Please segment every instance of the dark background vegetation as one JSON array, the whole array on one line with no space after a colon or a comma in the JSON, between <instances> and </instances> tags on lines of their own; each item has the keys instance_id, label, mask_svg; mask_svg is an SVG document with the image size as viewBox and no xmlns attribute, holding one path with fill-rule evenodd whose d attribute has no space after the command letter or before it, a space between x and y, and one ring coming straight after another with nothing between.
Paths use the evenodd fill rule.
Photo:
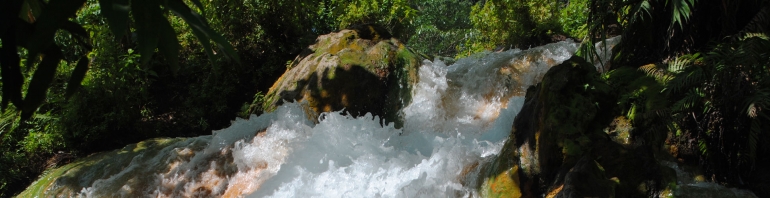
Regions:
<instances>
[{"instance_id":1,"label":"dark background vegetation","mask_svg":"<svg viewBox=\"0 0 770 198\"><path fill-rule=\"evenodd\" d=\"M589 44L611 36L623 35L623 43L616 49L611 71L602 75L617 105L611 113L626 116L635 126L633 133L636 142L659 148L669 144L678 149L671 152L685 162L703 167L710 180L739 187L760 188L770 182L768 144L769 118L763 110L770 107L770 43L767 37L769 2L765 0L594 0L352 0L245 0L183 1L194 13L199 13L224 40L202 39L196 33L195 23L182 18L171 5L154 5L161 20L167 20L179 44L178 49L167 34L159 34L158 48L147 48L142 20L127 20L124 30L116 33L111 11L100 7L100 2L128 2L139 5L145 1L60 1L72 6L74 14L59 17L82 27L82 32L63 28L51 34L52 42L59 50L41 52L39 48L11 39L14 30L43 23L32 19L51 10L49 0L8 0L0 4L5 11L10 9L19 16L4 12L0 41L3 51L3 109L0 121L0 197L11 196L19 192L45 170L93 153L113 149L153 137L187 137L205 135L228 126L236 116L245 117L260 110L252 110L294 57L315 41L317 36L358 24L375 24L384 28L416 51L425 55L460 58L480 51L531 47L569 38ZM48 86L36 87L37 71L52 71L52 80ZM16 92L28 96L43 96L39 102L18 103ZM14 68L7 66L17 61L22 80L6 77ZM590 60L593 45L584 45L580 54ZM78 70L78 62L88 64L87 73ZM145 11L131 9L131 16ZM49 57L60 52L58 60Z\"/></svg>"}]
</instances>

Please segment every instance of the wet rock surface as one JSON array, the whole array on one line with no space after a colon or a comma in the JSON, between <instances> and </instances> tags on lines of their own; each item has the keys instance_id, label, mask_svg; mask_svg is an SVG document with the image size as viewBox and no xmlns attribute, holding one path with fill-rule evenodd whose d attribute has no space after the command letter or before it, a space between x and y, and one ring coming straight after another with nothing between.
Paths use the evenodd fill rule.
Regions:
<instances>
[{"instance_id":1,"label":"wet rock surface","mask_svg":"<svg viewBox=\"0 0 770 198\"><path fill-rule=\"evenodd\" d=\"M293 101L306 102L311 119L315 120L320 113L325 112L344 110L354 116L360 116L367 112L383 117L389 122L397 121L397 110L410 101L411 87L417 79L417 70L425 58L412 52L399 41L381 28L371 25L360 25L347 30L320 36L315 44L309 47L290 64L288 69L270 89L261 108L268 112L272 111L286 101Z\"/></svg>"},{"instance_id":2,"label":"wet rock surface","mask_svg":"<svg viewBox=\"0 0 770 198\"><path fill-rule=\"evenodd\" d=\"M613 140L604 130L616 119L608 113L604 113L611 104L605 83L601 81L594 67L580 58L575 57L550 69L541 83L528 89L525 103L514 122L511 134L499 156L483 166L481 175L485 184L480 185L482 193L495 181L487 178L494 178L514 167L520 167L518 187L524 197L547 195L557 197L646 197L653 196L666 187L660 173L660 168L650 148L646 147L627 148Z\"/></svg>"}]
</instances>

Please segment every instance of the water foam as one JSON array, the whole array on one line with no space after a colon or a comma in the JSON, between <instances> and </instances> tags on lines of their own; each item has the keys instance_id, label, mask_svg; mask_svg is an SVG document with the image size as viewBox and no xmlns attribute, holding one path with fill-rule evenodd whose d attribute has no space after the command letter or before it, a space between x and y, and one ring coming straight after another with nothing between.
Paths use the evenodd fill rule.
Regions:
<instances>
[{"instance_id":1,"label":"water foam","mask_svg":"<svg viewBox=\"0 0 770 198\"><path fill-rule=\"evenodd\" d=\"M323 115L318 125L312 128L307 139L296 147L277 173L262 185L252 197L462 197L477 196L474 189L463 186L464 174L484 158L498 153L511 130L511 123L523 104L525 88L537 83L549 68L571 57L577 47L575 43L563 42L525 51L511 50L499 53L489 53L460 60L449 67L439 60L425 61L419 72L419 83L415 85L413 101L402 110L405 125L404 129L395 129L390 125L380 126L379 118L368 115L360 118L353 118L334 112Z\"/></svg>"},{"instance_id":2,"label":"water foam","mask_svg":"<svg viewBox=\"0 0 770 198\"><path fill-rule=\"evenodd\" d=\"M132 147L117 151L114 155L129 153L122 162L100 162L79 174L79 178L74 180L59 180L54 190L68 186L81 191L56 194L71 197L175 197L216 196L233 197L252 193L249 197L468 197L477 195L474 189L464 186L466 175L481 161L498 153L511 130L511 123L523 104L525 88L538 82L549 68L571 57L577 49L577 43L567 41L521 51L517 49L500 52L488 52L461 59L450 66L439 60L425 62L419 70L419 83L414 85L412 102L400 112L405 126L398 130L391 124L382 125L380 118L368 114L356 118L345 115L341 112L331 112L320 115L317 124L307 119L301 103L286 103L274 112L234 121L232 125L211 135L185 139L176 139L161 146L138 151Z\"/></svg>"}]
</instances>

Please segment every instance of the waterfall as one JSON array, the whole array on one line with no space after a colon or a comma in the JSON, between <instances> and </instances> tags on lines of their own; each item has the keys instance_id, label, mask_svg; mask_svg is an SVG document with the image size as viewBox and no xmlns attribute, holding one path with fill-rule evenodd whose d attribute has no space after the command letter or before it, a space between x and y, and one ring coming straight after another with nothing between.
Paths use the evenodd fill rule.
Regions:
<instances>
[{"instance_id":1,"label":"waterfall","mask_svg":"<svg viewBox=\"0 0 770 198\"><path fill-rule=\"evenodd\" d=\"M403 129L396 129L390 126L381 127L377 118L369 116L354 118L343 116L338 111L322 115L319 124L296 132L306 136L288 141L287 150L292 150L279 169L250 197L456 197L465 197L477 195L472 187L463 186L463 173L483 159L498 153L509 134L514 118L523 104L525 88L538 82L549 68L562 62L573 55L578 45L572 42L562 42L524 51L516 49L498 53L487 53L459 60L454 64L447 66L441 60L425 61L419 72L419 83L415 87L413 101L402 110L405 125Z\"/></svg>"},{"instance_id":2,"label":"waterfall","mask_svg":"<svg viewBox=\"0 0 770 198\"><path fill-rule=\"evenodd\" d=\"M342 112L322 113L316 121L308 120L302 103L286 103L273 112L234 121L231 126L206 136L148 141L119 150L91 157L60 169L72 177L62 176L54 181L42 179L32 185L47 187L46 196L93 197L188 197L194 196L301 197L466 197L479 196L468 176L479 163L497 154L509 135L514 118L523 104L526 88L539 82L548 69L570 58L578 48L578 44L569 40L525 50L514 49L501 52L485 52L461 59L449 65L439 60L425 60L419 71L419 80L412 91L412 101L399 112L405 127L397 128L370 114L353 118ZM99 160L103 157L111 157L111 161Z\"/></svg>"}]
</instances>

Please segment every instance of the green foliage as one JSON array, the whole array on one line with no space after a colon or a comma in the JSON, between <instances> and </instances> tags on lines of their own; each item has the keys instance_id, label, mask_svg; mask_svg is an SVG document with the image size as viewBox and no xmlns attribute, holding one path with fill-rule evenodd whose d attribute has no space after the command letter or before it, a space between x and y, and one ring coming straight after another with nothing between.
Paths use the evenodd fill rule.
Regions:
<instances>
[{"instance_id":1,"label":"green foliage","mask_svg":"<svg viewBox=\"0 0 770 198\"><path fill-rule=\"evenodd\" d=\"M471 21L475 29L478 29L486 41L479 44L483 49L493 49L499 46L510 45L510 44L518 46L524 44L532 37L537 36L544 32L553 31L558 31L558 15L554 15L558 5L556 1L522 1L500 0L490 0L473 6L471 14Z\"/></svg>"},{"instance_id":2,"label":"green foliage","mask_svg":"<svg viewBox=\"0 0 770 198\"><path fill-rule=\"evenodd\" d=\"M525 48L540 45L569 37L581 39L587 35L588 26L587 25L589 6L590 1L584 0L576 0L567 2L547 0L549 1L541 1L527 0L523 1L509 0L489 0L479 2L473 6L470 15L470 20L473 26L472 30L467 34L464 44L459 47L462 55L481 51L508 48Z\"/></svg>"},{"instance_id":3,"label":"green foliage","mask_svg":"<svg viewBox=\"0 0 770 198\"><path fill-rule=\"evenodd\" d=\"M65 58L60 46L67 44L54 42L57 31L62 29L77 38L77 44L90 51L91 47L89 37L82 26L70 20L86 2L85 0L67 0L44 2L33 0L4 1L1 5L3 14L0 19L4 22L0 25L0 39L3 43L0 59L2 70L3 91L2 104L3 110L10 102L22 111L21 118L28 119L44 101L60 61ZM114 35L124 36L125 24L133 24L137 34L138 50L142 56L141 63L147 64L157 48L166 57L169 64L175 71L178 67L176 57L179 50L176 37L164 14L169 10L180 16L189 24L207 52L213 54L209 43L213 40L224 53L238 62L239 59L232 46L221 36L212 30L201 16L191 10L180 0L161 2L142 0L132 0L129 4L128 0L101 0L100 3L107 5L101 11L111 24ZM27 69L36 68L26 90L26 94L22 99L22 84L26 83L25 78L20 71L23 65ZM81 78L87 70L82 65L72 80L69 92L77 88ZM20 47L29 51L26 63L22 65L16 47ZM128 19L129 9L133 13L134 23L129 23ZM85 54L81 54L79 60L86 61ZM42 53L42 60L37 61Z\"/></svg>"},{"instance_id":4,"label":"green foliage","mask_svg":"<svg viewBox=\"0 0 770 198\"><path fill-rule=\"evenodd\" d=\"M343 29L355 24L362 24L371 23L378 24L385 27L391 34L402 36L404 39L409 37L406 30L408 30L417 16L418 11L411 6L408 0L359 0L355 1L339 0L332 0L334 7L334 13L339 28Z\"/></svg>"},{"instance_id":5,"label":"green foliage","mask_svg":"<svg viewBox=\"0 0 770 198\"><path fill-rule=\"evenodd\" d=\"M472 27L469 16L473 2L468 0L464 1L446 0L427 0L418 2L414 5L419 12L419 14L414 21L414 30L408 40L407 45L411 48L420 53L434 55L449 57L454 57L459 51L463 51L460 46L466 38Z\"/></svg>"},{"instance_id":6,"label":"green foliage","mask_svg":"<svg viewBox=\"0 0 770 198\"><path fill-rule=\"evenodd\" d=\"M67 158L53 158L57 156L68 156L67 152L59 152L67 149L70 145L65 133L60 126L59 115L62 109L60 107L65 100L65 83L75 65L71 64L59 64L59 69L55 75L45 103L38 108L38 112L23 122L18 119L20 112L10 106L0 117L0 150L3 154L0 158L0 169L5 170L0 173L0 196L9 197L21 190L39 174L48 167L67 162ZM34 71L27 71L28 75ZM58 34L58 38L64 34Z\"/></svg>"},{"instance_id":7,"label":"green foliage","mask_svg":"<svg viewBox=\"0 0 770 198\"><path fill-rule=\"evenodd\" d=\"M672 108L681 125L686 126L688 135L701 137L698 147L704 164L709 171L716 175L720 180L732 182L740 175L749 177L757 159L757 148L760 143L760 136L764 136L763 131L767 131L770 119L763 110L770 104L770 78L768 52L770 52L770 41L765 37L750 37L718 45L702 58L698 56L684 56L679 58L688 60L677 74L675 79L669 83L668 93L675 102ZM681 64L683 61L673 61L672 66ZM729 141L733 144L722 144ZM770 142L761 142L765 145Z\"/></svg>"},{"instance_id":8,"label":"green foliage","mask_svg":"<svg viewBox=\"0 0 770 198\"><path fill-rule=\"evenodd\" d=\"M583 39L587 36L588 32L587 27L587 22L589 10L588 8L590 1L588 0L571 0L566 7L562 8L559 12L559 22L563 31L570 36L579 39Z\"/></svg>"}]
</instances>

